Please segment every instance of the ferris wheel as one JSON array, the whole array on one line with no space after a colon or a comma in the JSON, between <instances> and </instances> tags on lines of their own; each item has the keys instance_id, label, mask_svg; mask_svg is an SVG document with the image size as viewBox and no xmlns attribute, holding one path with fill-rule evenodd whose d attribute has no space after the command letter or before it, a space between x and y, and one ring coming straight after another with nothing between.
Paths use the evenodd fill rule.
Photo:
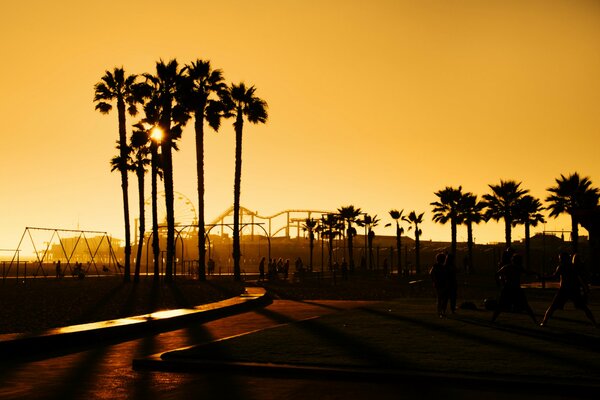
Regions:
<instances>
[{"instance_id":1,"label":"ferris wheel","mask_svg":"<svg viewBox=\"0 0 600 400\"><path fill-rule=\"evenodd\" d=\"M178 192L174 192L174 218L176 226L198 225L198 220L196 210L191 200L184 195ZM165 200L165 191L157 192L157 206L158 222L159 226L167 226L167 220ZM145 218L147 227L151 227L152 221L152 199L150 197L145 200Z\"/></svg>"}]
</instances>

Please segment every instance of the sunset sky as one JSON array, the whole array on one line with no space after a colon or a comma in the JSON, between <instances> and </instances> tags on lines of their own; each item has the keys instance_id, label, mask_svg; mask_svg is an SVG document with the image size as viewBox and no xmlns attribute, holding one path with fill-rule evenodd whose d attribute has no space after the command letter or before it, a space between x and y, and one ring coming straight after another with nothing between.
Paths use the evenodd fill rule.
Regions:
<instances>
[{"instance_id":1,"label":"sunset sky","mask_svg":"<svg viewBox=\"0 0 600 400\"><path fill-rule=\"evenodd\" d=\"M93 87L106 70L122 65L128 73L153 72L156 60L176 58L182 65L202 57L223 70L227 81L257 85L257 95L268 102L270 119L265 126L245 126L241 204L266 216L285 209L334 209L351 204L383 219L377 233L394 235L393 229L383 227L392 208L425 212L423 239L449 240L450 227L431 223L431 202L436 200L434 192L450 184L481 195L501 179L516 179L535 196L544 199L556 176L578 171L600 186L600 1L455 1L449 0L299 1L107 0L102 2L34 0L2 3L1 11L0 117L2 121L0 248L15 248L26 226L98 230L123 239L120 175L110 172L109 161L116 152L117 114L102 115L93 109ZM206 216L209 221L233 203L234 132L231 121L225 121L220 132L206 131ZM190 123L174 157L175 189L196 202L194 131ZM503 226L494 222L475 227L476 243L503 241ZM546 230L568 229L567 218L547 221ZM135 177L131 176L132 225L137 211ZM523 238L523 228L516 228L514 238ZM465 229L459 229L459 240L466 240Z\"/></svg>"}]
</instances>

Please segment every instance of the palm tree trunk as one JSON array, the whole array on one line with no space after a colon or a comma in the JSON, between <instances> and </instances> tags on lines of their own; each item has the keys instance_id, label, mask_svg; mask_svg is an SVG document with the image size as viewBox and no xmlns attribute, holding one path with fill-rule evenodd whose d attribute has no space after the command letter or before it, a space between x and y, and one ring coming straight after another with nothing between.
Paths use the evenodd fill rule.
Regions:
<instances>
[{"instance_id":1,"label":"palm tree trunk","mask_svg":"<svg viewBox=\"0 0 600 400\"><path fill-rule=\"evenodd\" d=\"M152 211L152 243L153 255L154 277L155 282L159 280L160 274L159 268L160 256L160 247L158 227L157 198L158 158L158 153L157 144L153 143L151 146L152 155L151 166L152 169L151 174L151 191L152 205L151 203Z\"/></svg>"},{"instance_id":2,"label":"palm tree trunk","mask_svg":"<svg viewBox=\"0 0 600 400\"><path fill-rule=\"evenodd\" d=\"M203 112L204 106L198 108L195 113L196 150L197 172L198 208L198 250L199 254L198 263L198 274L199 280L204 281L206 280L205 266L205 229L204 206L204 146L203 123L204 123Z\"/></svg>"},{"instance_id":3,"label":"palm tree trunk","mask_svg":"<svg viewBox=\"0 0 600 400\"><path fill-rule=\"evenodd\" d=\"M578 249L578 236L579 238L578 231L578 221L576 217L572 215L571 216L571 221L572 225L571 234L571 241L572 251L574 254L577 253Z\"/></svg>"},{"instance_id":4,"label":"palm tree trunk","mask_svg":"<svg viewBox=\"0 0 600 400\"><path fill-rule=\"evenodd\" d=\"M314 235L312 231L310 232L309 233L309 247L310 251L309 262L309 266L311 273L313 269L313 262L314 242Z\"/></svg>"},{"instance_id":5,"label":"palm tree trunk","mask_svg":"<svg viewBox=\"0 0 600 400\"><path fill-rule=\"evenodd\" d=\"M233 248L234 272L234 281L241 281L241 275L240 260L241 256L240 241L240 223L239 219L240 209L241 179L242 157L242 142L243 120L242 110L238 110L235 125L236 140L235 149L234 195L234 209Z\"/></svg>"},{"instance_id":6,"label":"palm tree trunk","mask_svg":"<svg viewBox=\"0 0 600 400\"><path fill-rule=\"evenodd\" d=\"M418 232L418 226L416 226L415 243L415 253L416 251L415 258L415 271L417 275L420 275L420 235Z\"/></svg>"},{"instance_id":7,"label":"palm tree trunk","mask_svg":"<svg viewBox=\"0 0 600 400\"><path fill-rule=\"evenodd\" d=\"M457 239L457 224L455 220L451 218L451 252L453 255L456 260Z\"/></svg>"},{"instance_id":8,"label":"palm tree trunk","mask_svg":"<svg viewBox=\"0 0 600 400\"><path fill-rule=\"evenodd\" d=\"M512 232L511 227L512 221L508 218L505 217L505 236L506 246L507 248L511 246L512 242L511 237Z\"/></svg>"},{"instance_id":9,"label":"palm tree trunk","mask_svg":"<svg viewBox=\"0 0 600 400\"><path fill-rule=\"evenodd\" d=\"M144 193L144 177L145 173L143 164L141 164L137 167L138 189L139 213L139 238L137 251L136 258L135 270L134 275L134 282L139 282L140 276L140 269L142 254L145 230L145 216Z\"/></svg>"},{"instance_id":10,"label":"palm tree trunk","mask_svg":"<svg viewBox=\"0 0 600 400\"><path fill-rule=\"evenodd\" d=\"M472 224L470 221L467 225L468 257L468 270L470 274L474 271L473 262L473 237Z\"/></svg>"},{"instance_id":11,"label":"palm tree trunk","mask_svg":"<svg viewBox=\"0 0 600 400\"><path fill-rule=\"evenodd\" d=\"M129 282L130 278L131 239L129 215L128 183L127 170L126 166L127 151L125 102L120 98L117 103L119 132L119 141L121 165L120 166L122 193L124 217L125 236L124 261L124 281Z\"/></svg>"},{"instance_id":12,"label":"palm tree trunk","mask_svg":"<svg viewBox=\"0 0 600 400\"><path fill-rule=\"evenodd\" d=\"M398 223L397 221L396 238L396 244L398 255L397 265L398 277L402 276L401 275L401 233L400 228Z\"/></svg>"},{"instance_id":13,"label":"palm tree trunk","mask_svg":"<svg viewBox=\"0 0 600 400\"><path fill-rule=\"evenodd\" d=\"M530 246L530 225L527 221L524 225L525 227L525 243L526 263L526 268L531 271L531 267Z\"/></svg>"},{"instance_id":14,"label":"palm tree trunk","mask_svg":"<svg viewBox=\"0 0 600 400\"><path fill-rule=\"evenodd\" d=\"M349 267L350 271L354 271L354 267L353 246L353 236L350 223L348 223L347 236L348 247Z\"/></svg>"},{"instance_id":15,"label":"palm tree trunk","mask_svg":"<svg viewBox=\"0 0 600 400\"><path fill-rule=\"evenodd\" d=\"M170 100L163 105L163 115L160 124L163 131L163 139L161 142L161 146L163 169L163 175L165 194L165 201L167 225L167 241L165 273L165 281L170 282L173 280L173 268L175 244L174 199L173 167L172 160L172 141L170 127L171 113Z\"/></svg>"}]
</instances>

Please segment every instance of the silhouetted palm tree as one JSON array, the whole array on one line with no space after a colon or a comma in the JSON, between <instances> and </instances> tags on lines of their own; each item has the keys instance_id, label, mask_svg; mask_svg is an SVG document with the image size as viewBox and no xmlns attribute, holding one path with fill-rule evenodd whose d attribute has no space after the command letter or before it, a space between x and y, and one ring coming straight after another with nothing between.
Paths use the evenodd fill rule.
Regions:
<instances>
[{"instance_id":1,"label":"silhouetted palm tree","mask_svg":"<svg viewBox=\"0 0 600 400\"><path fill-rule=\"evenodd\" d=\"M521 182L517 182L513 180L504 181L502 179L498 185L488 185L493 193L482 195L486 208L484 216L486 220L493 219L497 221L503 218L505 225L505 239L507 247L511 246L512 224L515 217L515 207L519 199L524 195L528 193L528 190L520 188Z\"/></svg>"},{"instance_id":2,"label":"silhouetted palm tree","mask_svg":"<svg viewBox=\"0 0 600 400\"><path fill-rule=\"evenodd\" d=\"M204 120L208 121L210 127L217 131L219 130L222 114L222 108L220 98L215 98L218 94L223 94L227 87L225 83L220 69L213 70L209 61L199 59L184 68L186 74L184 94L186 104L195 117L194 125L196 138L196 164L198 199L198 240L199 260L198 274L200 280L206 280L205 263L205 242L204 181Z\"/></svg>"},{"instance_id":3,"label":"silhouetted palm tree","mask_svg":"<svg viewBox=\"0 0 600 400\"><path fill-rule=\"evenodd\" d=\"M142 124L135 124L130 140L130 147L132 155L131 163L132 169L136 174L138 183L139 229L139 234L134 274L134 281L139 283L142 253L145 231L145 202L144 204L145 181L144 183L146 169L150 162L149 136L147 130L144 129Z\"/></svg>"},{"instance_id":4,"label":"silhouetted palm tree","mask_svg":"<svg viewBox=\"0 0 600 400\"><path fill-rule=\"evenodd\" d=\"M321 236L328 239L328 267L330 271L332 270L333 254L333 242L334 238L340 234L340 230L343 230L343 222L341 222L339 215L335 214L327 214L321 217L321 223L319 227Z\"/></svg>"},{"instance_id":5,"label":"silhouetted palm tree","mask_svg":"<svg viewBox=\"0 0 600 400\"><path fill-rule=\"evenodd\" d=\"M473 257L473 243L474 245L472 223L478 224L484 220L483 211L485 205L477 200L477 196L469 192L463 194L459 203L459 211L461 216L460 220L467 226L467 237L468 259L469 271L473 272L474 268Z\"/></svg>"},{"instance_id":6,"label":"silhouetted palm tree","mask_svg":"<svg viewBox=\"0 0 600 400\"><path fill-rule=\"evenodd\" d=\"M549 216L555 218L564 213L571 215L571 235L572 251L575 253L578 249L578 227L579 223L578 216L579 211L590 210L597 205L600 193L598 189L592 186L591 180L587 177L581 177L576 172L566 177L561 174L560 178L555 179L556 185L547 189L551 194L545 199L549 204L547 208L550 211Z\"/></svg>"},{"instance_id":7,"label":"silhouetted palm tree","mask_svg":"<svg viewBox=\"0 0 600 400\"><path fill-rule=\"evenodd\" d=\"M94 88L95 93L94 100L96 104L95 109L104 114L109 113L112 109L111 103L116 101L118 120L119 137L117 146L120 152L118 160L122 163L117 168L121 174L121 180L125 229L125 252L124 279L127 283L130 279L131 237L129 215L128 178L127 176L128 168L125 162L127 158L128 151L126 129L126 113L134 117L137 113L137 105L143 101L143 93L137 83L137 75L126 75L124 68L114 68L112 72L107 70L104 75Z\"/></svg>"},{"instance_id":8,"label":"silhouetted palm tree","mask_svg":"<svg viewBox=\"0 0 600 400\"><path fill-rule=\"evenodd\" d=\"M368 254L368 268L373 269L373 243L375 235L374 230L373 232L373 227L377 226L380 220L377 217L377 215L371 216L369 214L365 214L359 225L367 227L367 232Z\"/></svg>"},{"instance_id":9,"label":"silhouetted palm tree","mask_svg":"<svg viewBox=\"0 0 600 400\"><path fill-rule=\"evenodd\" d=\"M457 240L457 226L461 223L459 209L459 204L463 195L461 185L458 188L448 187L435 193L439 200L430 204L434 207L432 221L444 224L450 221L451 229L451 252L456 258Z\"/></svg>"},{"instance_id":10,"label":"silhouetted palm tree","mask_svg":"<svg viewBox=\"0 0 600 400\"><path fill-rule=\"evenodd\" d=\"M315 236L314 233L317 227L318 222L319 221L311 218L306 218L303 225L303 229L307 231L309 236L309 268L312 273L313 267L313 262L314 240Z\"/></svg>"},{"instance_id":11,"label":"silhouetted palm tree","mask_svg":"<svg viewBox=\"0 0 600 400\"><path fill-rule=\"evenodd\" d=\"M183 77L177 61L173 59L166 63L161 60L156 63L156 75L144 74L152 89L152 95L148 104L158 112L159 118L159 125L163 133L163 137L160 144L165 192L165 199L167 226L167 253L165 271L165 280L169 282L173 280L173 266L175 250L174 192L173 177L172 148L177 150L176 142L181 137L182 129L189 117L179 98Z\"/></svg>"},{"instance_id":12,"label":"silhouetted palm tree","mask_svg":"<svg viewBox=\"0 0 600 400\"><path fill-rule=\"evenodd\" d=\"M524 224L525 234L525 252L526 266L529 270L531 268L530 259L530 227L534 227L538 225L538 223L545 223L544 215L540 212L544 210L544 208L539 200L530 195L525 195L517 201L515 219L513 222L513 226L520 224Z\"/></svg>"},{"instance_id":13,"label":"silhouetted palm tree","mask_svg":"<svg viewBox=\"0 0 600 400\"><path fill-rule=\"evenodd\" d=\"M395 220L396 224L396 244L398 256L398 263L397 268L398 272L398 276L400 276L401 266L401 236L405 229L401 227L399 221L402 220L402 215L404 210L397 211L399 210L392 209L389 212L390 217ZM386 224L386 226L390 226L392 224Z\"/></svg>"},{"instance_id":14,"label":"silhouetted palm tree","mask_svg":"<svg viewBox=\"0 0 600 400\"><path fill-rule=\"evenodd\" d=\"M356 234L356 229L351 225L354 223L358 223L358 218L361 213L361 208L355 208L352 204L338 209L339 216L345 224L347 244L348 246L348 258L350 271L354 271L355 263L354 265L353 242L353 238Z\"/></svg>"},{"instance_id":15,"label":"silhouetted palm tree","mask_svg":"<svg viewBox=\"0 0 600 400\"><path fill-rule=\"evenodd\" d=\"M263 100L255 96L255 86L247 87L243 82L237 85L233 83L228 89L228 96L222 100L227 103L225 109L231 109L231 116L235 118L234 126L235 132L235 166L234 189L234 209L233 248L234 270L234 280L238 281L241 280L240 258L241 257L240 244L240 230L239 226L241 183L242 151L242 144L244 117L251 123L266 123L268 118L267 109L267 103Z\"/></svg>"},{"instance_id":16,"label":"silhouetted palm tree","mask_svg":"<svg viewBox=\"0 0 600 400\"><path fill-rule=\"evenodd\" d=\"M159 126L159 121L160 117L159 113L160 109L155 107L156 101L150 101L144 105L145 118L136 125L136 128L143 129L147 126L151 127L146 130L149 137L150 169L151 173L151 205L152 227L152 243L153 259L154 281L157 282L160 278L160 271L159 267L160 261L160 244L158 218L158 178L162 178L162 161L159 152L159 148L163 135L162 131Z\"/></svg>"},{"instance_id":17,"label":"silhouetted palm tree","mask_svg":"<svg viewBox=\"0 0 600 400\"><path fill-rule=\"evenodd\" d=\"M423 221L424 212L417 215L415 211L411 211L408 215L401 219L414 225L415 237L415 271L417 275L420 274L420 236L422 232L419 226ZM409 229L412 229L412 225Z\"/></svg>"}]
</instances>

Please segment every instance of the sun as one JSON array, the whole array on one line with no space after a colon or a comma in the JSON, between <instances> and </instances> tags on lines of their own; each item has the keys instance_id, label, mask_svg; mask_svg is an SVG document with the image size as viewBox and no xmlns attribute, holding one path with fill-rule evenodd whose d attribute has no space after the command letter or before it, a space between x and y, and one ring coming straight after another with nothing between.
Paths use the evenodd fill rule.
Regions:
<instances>
[{"instance_id":1,"label":"sun","mask_svg":"<svg viewBox=\"0 0 600 400\"><path fill-rule=\"evenodd\" d=\"M157 126L156 126L152 128L150 137L157 142L160 142L163 136L163 132L161 128Z\"/></svg>"}]
</instances>

